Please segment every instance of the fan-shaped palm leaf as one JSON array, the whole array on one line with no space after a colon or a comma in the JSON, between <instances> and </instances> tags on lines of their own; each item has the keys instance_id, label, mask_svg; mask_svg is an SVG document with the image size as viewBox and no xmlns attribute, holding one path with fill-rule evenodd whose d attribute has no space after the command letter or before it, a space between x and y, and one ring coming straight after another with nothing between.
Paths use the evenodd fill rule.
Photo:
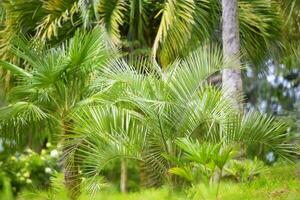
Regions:
<instances>
[{"instance_id":1,"label":"fan-shaped palm leaf","mask_svg":"<svg viewBox=\"0 0 300 200\"><path fill-rule=\"evenodd\" d=\"M80 159L87 169L92 169L85 175L100 173L101 169L110 161L116 158L128 157L128 153L137 157L145 162L147 167L156 172L152 177L155 181L165 176L174 163L168 157L181 156L181 151L175 143L178 137L194 138L214 144L234 145L240 143L258 143L271 146L273 150L284 158L288 158L297 148L286 141L285 125L260 115L247 114L242 118L232 106L232 102L222 95L220 89L208 85L205 80L210 75L227 66L222 59L221 51L204 48L194 52L187 59L179 60L166 70L156 69L156 64L142 59L136 62L138 67L132 66L120 59L111 63L103 69L102 74L97 83L99 87L104 89L99 98L104 97L104 101L100 101L104 107L100 108L88 107L88 113L78 114L75 118L80 121L73 131L78 133L77 137L70 136L79 143L72 146L74 152L78 151ZM147 131L147 135L143 134L143 146L139 141L136 145L133 138L128 146L122 141L131 132L123 131L123 125L119 123L120 117L130 125L131 117L140 116L138 129ZM115 113L114 109L122 111L125 107L128 115L124 116ZM216 158L215 163L220 167L224 165L225 160ZM217 152L228 158L228 152L224 150ZM85 141L86 135L92 135L90 141ZM133 130L134 137L140 137L140 134ZM100 151L102 152L99 158L94 156ZM145 69L140 68L144 64L148 67ZM112 102L107 101L111 95Z\"/></svg>"},{"instance_id":2,"label":"fan-shaped palm leaf","mask_svg":"<svg viewBox=\"0 0 300 200\"><path fill-rule=\"evenodd\" d=\"M221 13L221 7L220 2L216 1L197 0L183 1L175 1L171 0L166 2L164 8L161 10L162 16L159 28L153 46L153 54L155 57L159 51L160 62L165 66L178 56L185 56L187 51L185 51L187 44L189 49L193 49L198 45L207 41L217 40L219 39L214 37L220 35L218 25L220 23ZM257 0L253 1L244 0L239 2L239 16L242 50L250 61L259 62L267 55L268 49L275 44L274 41L282 39L281 29L283 24L279 6L278 3L272 0L268 1ZM277 47L281 45L277 43Z\"/></svg>"},{"instance_id":3,"label":"fan-shaped palm leaf","mask_svg":"<svg viewBox=\"0 0 300 200\"><path fill-rule=\"evenodd\" d=\"M74 122L74 126L72 132L76 132L77 134L71 136L72 140L68 143L66 145L70 152L74 151L76 154L76 162L78 162L85 176L90 177L94 177L100 174L101 170L109 163L114 160L122 157L134 159L141 159L141 153L144 146L147 133L147 127L143 126L144 120L142 115L134 111L110 105L109 106L103 105L105 106L90 106L76 111L71 117Z\"/></svg>"}]
</instances>

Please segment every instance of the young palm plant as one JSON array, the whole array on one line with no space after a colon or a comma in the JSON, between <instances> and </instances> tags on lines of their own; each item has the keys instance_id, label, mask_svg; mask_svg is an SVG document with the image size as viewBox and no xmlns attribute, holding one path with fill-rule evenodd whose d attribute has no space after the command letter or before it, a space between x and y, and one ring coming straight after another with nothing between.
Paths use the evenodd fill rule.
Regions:
<instances>
[{"instance_id":1,"label":"young palm plant","mask_svg":"<svg viewBox=\"0 0 300 200\"><path fill-rule=\"evenodd\" d=\"M14 40L14 44L13 53L24 60L25 66L20 67L4 61L0 61L1 66L13 72L17 78L18 81L15 87L13 87L8 96L8 104L0 109L0 122L1 136L13 143L17 143L18 137L20 141L29 140L35 140L36 136L51 134L57 136L61 139L72 133L67 129L73 123L69 115L74 111L85 105L93 102L89 97L96 91L90 88L90 84L99 70L108 60L112 56L107 52L109 44L105 42L105 36L100 30L92 30L94 31L84 33L76 32L75 36L66 43L60 47L42 50L36 45L29 43L23 38L18 38ZM66 147L63 151L63 156L65 183L68 189L72 191L71 196L72 199L76 197L76 191L78 191L79 181L77 177L78 170L72 154L68 153ZM66 138L63 142L67 143Z\"/></svg>"},{"instance_id":2,"label":"young palm plant","mask_svg":"<svg viewBox=\"0 0 300 200\"><path fill-rule=\"evenodd\" d=\"M115 159L137 159L145 163L151 178L155 182L163 179L173 182L177 180L168 173L169 169L177 165L183 154L182 149L175 144L178 138L194 139L200 142L206 142L217 145L221 144L226 146L235 145L259 144L267 146L282 157L289 159L297 148L286 141L287 136L285 124L270 117L251 112L242 115L235 110L232 101L222 94L221 90L208 84L207 78L227 66L237 66L235 59L229 60L223 59L221 51L217 48L202 47L192 53L185 59L176 61L163 70L156 63L152 63L145 59L140 59L130 64L121 59L113 62L103 69L94 86L99 92L92 98L97 98L101 102L99 106L85 107L72 115L73 122L72 132L78 133L69 136L72 138L69 145L72 153L77 154L76 161L83 170L83 176L93 179L99 175L104 167ZM227 160L214 158L217 166L222 170Z\"/></svg>"},{"instance_id":3,"label":"young palm plant","mask_svg":"<svg viewBox=\"0 0 300 200\"><path fill-rule=\"evenodd\" d=\"M186 179L191 182L199 181L195 175L200 173L201 181L212 184L214 183L213 178L217 177L216 176L216 171L219 170L218 175L218 182L216 192L216 196L218 196L218 192L224 168L228 161L232 159L236 152L232 145L220 142L218 143L214 143L210 142L210 143L195 141L185 138L181 138L176 141L176 144L184 151L184 155L188 161L187 163L183 164L183 167L179 167L171 168L169 172L180 176Z\"/></svg>"}]
</instances>

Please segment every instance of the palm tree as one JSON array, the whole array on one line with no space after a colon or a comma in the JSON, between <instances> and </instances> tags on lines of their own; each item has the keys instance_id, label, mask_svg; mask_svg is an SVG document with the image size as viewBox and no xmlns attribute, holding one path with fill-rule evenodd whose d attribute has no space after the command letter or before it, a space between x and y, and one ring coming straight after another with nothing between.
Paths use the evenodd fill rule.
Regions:
<instances>
[{"instance_id":1,"label":"palm tree","mask_svg":"<svg viewBox=\"0 0 300 200\"><path fill-rule=\"evenodd\" d=\"M75 104L91 95L96 91L107 91L94 95L82 102L89 103L97 99L103 104L108 102L107 95L112 99L121 96L118 87L124 88L124 95L129 97L128 90L134 93L131 97L140 97L149 101L135 102L141 98L134 99L121 99L139 111L134 114L140 114L150 121L154 121L155 126L151 125L149 133L161 133L152 137L146 145L141 145L146 155L141 159L147 161L157 154L156 150L161 150L175 154L169 144L173 139L167 139L173 130L171 117L177 117L188 110L192 113L197 112L188 107L181 108L177 104L188 102L191 95L188 90L196 91L198 96L198 82L205 82L198 68L196 71L180 70L178 68L188 69L187 65L195 66L194 61L206 71L207 65L198 60L196 53L187 59L189 63L184 64L185 61L177 61L172 65L166 65L178 57L186 57L190 49L195 49L199 44L203 44L207 40L211 41L220 35L219 17L221 13L221 4L217 1L175 1L171 0L157 3L154 7L152 2L136 0L126 1L121 0L109 1L85 1L81 0L67 1L58 0L48 1L32 0L28 1L19 1L15 3L5 2L6 13L4 25L5 29L0 36L1 42L6 49L1 51L6 53L13 35L21 32L33 38L41 38L44 44L54 46L71 37L77 28L82 27L88 29L99 23L104 25L106 31L111 39L116 43L120 43L125 36L130 42L139 41L138 47L153 47L153 55L157 55L160 66L170 66L171 70L161 71L156 63L153 71L152 64L144 69L144 62L136 64L142 66L138 72L126 67L126 63L122 61L115 63L114 71L105 71L106 79L100 79L100 83L105 85L94 86L95 90L89 94L68 88L79 88L90 84L78 82L91 80L84 77L77 82L69 77L79 75L76 70L64 71L62 76L52 73L57 79L51 76L50 83L59 80L61 84L66 86L43 90L47 86L32 85L31 81L25 83L39 93L44 91L43 101L49 99L49 93L63 105L67 105L65 113L58 109L61 117L65 123L60 129L68 130L68 126L73 125L73 121L66 117L75 109ZM271 45L270 43L280 37L282 20L278 10L278 5L271 1L256 0L252 1L243 0L239 2L239 10L242 51L252 60L262 60L261 55ZM46 119L47 124L53 113L53 106L42 110L40 105L35 106L17 103L3 109L7 113L14 114L16 122L28 127L28 121L34 121L38 124ZM31 79L29 74L33 73L36 67L26 64L34 62L43 63L30 57L22 55L22 59L27 60L23 66L27 70L22 70L5 62L1 62L5 67L22 77L21 86L25 85L23 79ZM22 96L20 95L22 87L18 87L12 91L13 97L11 102L19 102L17 98L24 98L28 101L35 100L36 96L28 98L23 95L29 91L28 86ZM170 85L166 83L165 77L172 79L174 74L180 71L182 78L176 83ZM156 166L161 160L165 166L171 165L169 161L159 154L158 159L150 163ZM132 87L140 87L149 88L144 92L138 88L131 91L131 87L123 86L132 81L130 78L139 80L132 83ZM86 50L82 50L81 55L93 59L83 62L94 62L94 58L86 54ZM154 28L149 33L147 28L148 24L155 24ZM175 108L167 108L173 104L173 97L177 101ZM169 111L168 109L172 110L170 116L159 113ZM221 69L217 69L207 72L206 76ZM41 113L34 117L33 113L43 111L45 115ZM160 166L160 171L165 172L166 167ZM131 131L125 130L122 137ZM150 78L143 76L150 72ZM163 146L156 146L159 140ZM66 62L68 55L61 59ZM115 73L122 75L109 77ZM50 59L46 62L52 62L57 59ZM150 111L154 106L156 113ZM69 65L77 69L74 63ZM123 43L123 50L128 47ZM119 99L116 104L119 110ZM27 113L19 116L20 112ZM73 46L74 53L78 53ZM219 67L218 63L212 67ZM43 74L44 81L48 81ZM189 75L193 72L199 74ZM178 129L176 133L182 134ZM120 72L116 68L120 66ZM135 76L136 72L141 76ZM201 106L199 102L194 104ZM166 127L166 131L160 129ZM130 106L128 111L132 111ZM5 120L10 121L7 117Z\"/></svg>"},{"instance_id":2,"label":"palm tree","mask_svg":"<svg viewBox=\"0 0 300 200\"><path fill-rule=\"evenodd\" d=\"M238 5L237 0L222 0L222 33L223 49L224 57L229 57L238 56L240 49L239 25L238 16ZM234 100L235 98L236 104L236 108L242 110L241 102L239 102L237 97L242 94L242 84L241 69L224 69L222 73L222 84L223 90L227 95L231 95Z\"/></svg>"},{"instance_id":3,"label":"palm tree","mask_svg":"<svg viewBox=\"0 0 300 200\"><path fill-rule=\"evenodd\" d=\"M103 64L105 64L109 57L104 34L98 30L84 33L76 32L74 37L59 47L44 50L39 48L38 44L32 44L28 42L23 38L14 39L14 44L13 53L24 60L25 66L18 66L4 61L0 61L1 66L11 71L18 79L18 84L12 88L8 96L8 104L0 109L0 120L1 138L5 138L13 142L28 140L34 141L37 136L45 138L51 135L61 140L73 133L67 129L73 123L70 114L81 107L94 102L91 96L97 91L89 86ZM74 162L74 157L65 149L63 149L63 155L65 183L67 187L71 192L71 198L74 199L77 194L79 185L78 172L78 168ZM63 143L68 142L65 139Z\"/></svg>"},{"instance_id":4,"label":"palm tree","mask_svg":"<svg viewBox=\"0 0 300 200\"><path fill-rule=\"evenodd\" d=\"M299 62L300 54L300 50L299 46L300 40L299 34L300 36L300 24L298 23L300 19L300 14L299 16L300 10L300 1L298 0L294 0L288 1L278 0L278 1L281 5L283 9L283 13L285 20L286 18L284 25L284 39L285 47L283 52L283 56L278 56L277 62L281 64L282 63L283 63L288 67L294 67L298 66Z\"/></svg>"},{"instance_id":5,"label":"palm tree","mask_svg":"<svg viewBox=\"0 0 300 200\"><path fill-rule=\"evenodd\" d=\"M74 113L72 117L74 121L72 131L77 134L69 135L72 139L68 145L70 151L76 154L76 160L85 177L95 181L103 169L111 162L117 159L135 159L146 163L147 168L152 172L151 177L153 181L168 180L172 182L176 180L168 174L168 169L175 166L182 156L182 152L176 144L177 138L193 138L201 142L221 143L233 145L242 144L248 145L255 144L265 145L282 157L290 159L295 151L296 147L286 141L287 137L286 126L283 122L270 117L253 112L241 114L234 107L234 102L229 98L224 96L220 89L207 84L207 78L214 73L223 69L223 66L237 66L236 61L223 60L222 51L212 48L201 48L190 54L186 59L177 61L163 70L156 63L152 63L146 59L142 59L131 65L121 59L113 62L103 70L96 87L104 88L101 93L96 95L103 101L96 106L88 106Z\"/></svg>"},{"instance_id":6,"label":"palm tree","mask_svg":"<svg viewBox=\"0 0 300 200\"><path fill-rule=\"evenodd\" d=\"M29 0L31 1L4 2L5 13L3 30L0 34L0 56L6 60L15 61L7 52L10 46L9 42L14 35L20 32L41 41L46 44L57 45L71 37L77 28L89 29L98 24L102 24L113 42L121 46L125 54L148 54L152 48L152 55L163 68L179 57L185 57L192 50L203 44L214 42L223 43L220 39L221 27L220 19L222 14L222 6L218 0L197 0L187 1L183 0L151 1L134 0L94 1L77 0L71 1L56 0L52 1ZM277 51L282 45L283 36L282 32L283 20L281 16L282 8L276 0L267 1L261 0L243 0L238 2L239 11L238 15L241 39L241 51L243 55L243 60L251 61L255 64L262 62L270 55L269 49ZM10 73L6 77L6 88L10 80ZM241 90L241 81L239 77L235 82L239 83ZM238 69L235 74L240 74Z\"/></svg>"},{"instance_id":7,"label":"palm tree","mask_svg":"<svg viewBox=\"0 0 300 200\"><path fill-rule=\"evenodd\" d=\"M152 54L157 57L161 65L165 66L179 56L185 56L190 48L195 49L201 44L213 41L219 41L221 44L220 35L221 31L220 20L222 14L222 10L220 2L216 0L197 0L187 1L181 0L153 1L131 0L113 0L93 1L77 0L71 1L55 0L51 1L29 0L31 1L3 2L6 13L4 20L5 25L1 37L3 46L1 49L5 52L4 48L13 35L20 32L51 43L58 43L73 35L76 28L80 27L89 29L97 24L102 24L110 37L115 43L120 44L126 49L152 48ZM239 15L242 50L248 58L253 61L262 60L266 55L267 50L276 40L280 40L283 21L281 17L281 8L279 3L275 0L268 1L260 0L251 1L247 0L243 0L238 2L239 10Z\"/></svg>"},{"instance_id":8,"label":"palm tree","mask_svg":"<svg viewBox=\"0 0 300 200\"><path fill-rule=\"evenodd\" d=\"M145 12L145 6L149 7L149 3L141 1L100 1L92 1L78 0L66 1L62 0L46 1L35 0L25 1L22 0L15 2L6 1L2 3L5 12L5 16L2 21L4 26L1 32L2 53L5 53L5 48L9 47L9 42L15 34L21 33L37 39L46 43L54 45L62 42L72 36L77 28L89 29L99 24L104 25L106 31L113 42L117 43L121 42L122 37L128 37L129 41L139 40L142 43L139 45L144 45L147 40L144 35L146 34L146 26L148 22L147 14ZM126 31L122 31L122 29L126 29Z\"/></svg>"},{"instance_id":9,"label":"palm tree","mask_svg":"<svg viewBox=\"0 0 300 200\"><path fill-rule=\"evenodd\" d=\"M194 49L201 44L212 41L222 43L221 39L221 25L222 6L220 1L211 0L179 1L167 0L161 12L162 16L158 30L154 41L153 50L154 55L158 54L163 63L168 63L178 56L185 55L188 49ZM246 0L242 0L238 2L239 11L238 15L239 21L241 40L241 48L243 55L243 59L256 64L264 60L269 54L268 49L272 46L278 46L281 39L282 20L281 15L281 8L276 1L268 1L258 0L252 1Z\"/></svg>"}]
</instances>

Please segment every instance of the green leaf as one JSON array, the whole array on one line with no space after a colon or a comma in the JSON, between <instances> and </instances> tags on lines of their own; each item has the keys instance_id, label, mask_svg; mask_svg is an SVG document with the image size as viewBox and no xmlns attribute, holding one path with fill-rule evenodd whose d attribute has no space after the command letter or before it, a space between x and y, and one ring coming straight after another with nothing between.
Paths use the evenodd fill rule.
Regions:
<instances>
[{"instance_id":1,"label":"green leaf","mask_svg":"<svg viewBox=\"0 0 300 200\"><path fill-rule=\"evenodd\" d=\"M31 74L27 72L23 69L15 65L5 61L0 60L0 66L4 67L5 69L9 70L15 74L18 75L23 76L21 77L31 78L32 76Z\"/></svg>"}]
</instances>

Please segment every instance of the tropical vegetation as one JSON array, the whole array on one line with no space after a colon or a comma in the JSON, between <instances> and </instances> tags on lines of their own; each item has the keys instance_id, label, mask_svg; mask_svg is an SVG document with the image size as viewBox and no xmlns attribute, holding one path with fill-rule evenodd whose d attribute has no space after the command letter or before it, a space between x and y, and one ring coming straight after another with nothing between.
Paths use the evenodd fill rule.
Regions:
<instances>
[{"instance_id":1,"label":"tropical vegetation","mask_svg":"<svg viewBox=\"0 0 300 200\"><path fill-rule=\"evenodd\" d=\"M299 74L299 1L263 0L206 0L174 1L130 0L98 1L74 0L70 1L56 0L52 1L36 0L2 0L0 4L0 74L1 80L0 97L0 197L6 199L136 199L258 199L297 199L299 192L296 186L300 181L297 170L299 155L299 103L300 97ZM279 182L286 183L285 187L280 187ZM114 194L119 192L128 194Z\"/></svg>"}]
</instances>

